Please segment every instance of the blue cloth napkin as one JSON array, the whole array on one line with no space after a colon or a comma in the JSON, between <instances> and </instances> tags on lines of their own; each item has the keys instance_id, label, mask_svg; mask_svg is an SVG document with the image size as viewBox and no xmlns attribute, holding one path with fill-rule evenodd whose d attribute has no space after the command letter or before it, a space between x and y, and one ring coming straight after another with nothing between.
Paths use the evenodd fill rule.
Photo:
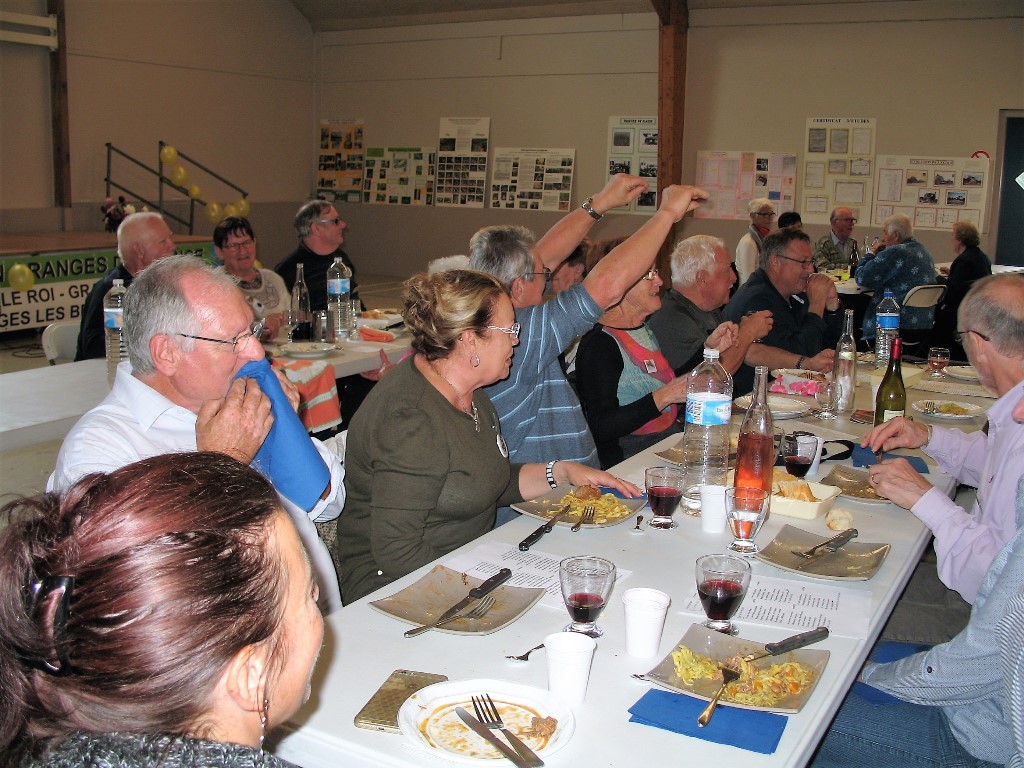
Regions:
<instances>
[{"instance_id":1,"label":"blue cloth napkin","mask_svg":"<svg viewBox=\"0 0 1024 768\"><path fill-rule=\"evenodd\" d=\"M875 454L868 448L857 445L853 448L852 457L852 462L854 467L864 467L874 465L877 461ZM892 453L884 453L882 459L899 458L905 458L909 462L911 466L921 474L928 474L929 470L925 461L921 457L904 455Z\"/></svg>"},{"instance_id":2,"label":"blue cloth napkin","mask_svg":"<svg viewBox=\"0 0 1024 768\"><path fill-rule=\"evenodd\" d=\"M869 657L873 662L884 663L898 660L917 653L929 650L932 645L887 641L881 641L876 644ZM882 690L862 682L856 682L851 690L868 702L878 705L895 703L904 701Z\"/></svg>"},{"instance_id":3,"label":"blue cloth napkin","mask_svg":"<svg viewBox=\"0 0 1024 768\"><path fill-rule=\"evenodd\" d=\"M771 754L775 752L789 718L775 714L720 705L708 725L702 728L697 725L697 718L706 706L708 702L688 696L661 690L651 689L629 709L631 716L630 721L661 728L685 735L764 754Z\"/></svg>"},{"instance_id":4,"label":"blue cloth napkin","mask_svg":"<svg viewBox=\"0 0 1024 768\"><path fill-rule=\"evenodd\" d=\"M288 399L268 360L264 359L247 363L235 377L254 379L271 402L274 421L269 433L251 465L269 479L279 493L307 512L314 508L330 480L330 472Z\"/></svg>"}]
</instances>

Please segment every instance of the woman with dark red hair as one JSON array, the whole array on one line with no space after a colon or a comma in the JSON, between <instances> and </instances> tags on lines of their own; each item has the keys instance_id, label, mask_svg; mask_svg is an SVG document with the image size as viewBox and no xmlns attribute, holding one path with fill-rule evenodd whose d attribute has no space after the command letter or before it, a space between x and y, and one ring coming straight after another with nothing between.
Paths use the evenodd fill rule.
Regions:
<instances>
[{"instance_id":1,"label":"woman with dark red hair","mask_svg":"<svg viewBox=\"0 0 1024 768\"><path fill-rule=\"evenodd\" d=\"M322 642L323 628L312 571L294 527L270 484L258 473L221 453L188 453L157 456L110 473L88 475L64 493L18 500L3 507L0 536L0 687L5 701L0 710L0 752L15 766L281 766L285 763L260 751L266 731L288 718L308 698L311 672Z\"/></svg>"}]
</instances>

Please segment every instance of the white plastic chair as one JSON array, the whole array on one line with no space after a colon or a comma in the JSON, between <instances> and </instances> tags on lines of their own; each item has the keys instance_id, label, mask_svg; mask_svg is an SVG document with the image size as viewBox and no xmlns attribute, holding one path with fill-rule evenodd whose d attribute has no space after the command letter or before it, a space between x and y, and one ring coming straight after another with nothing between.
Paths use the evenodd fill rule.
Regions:
<instances>
[{"instance_id":1,"label":"white plastic chair","mask_svg":"<svg viewBox=\"0 0 1024 768\"><path fill-rule=\"evenodd\" d=\"M921 308L936 307L941 300L946 290L946 286L939 284L929 284L912 287L906 294L902 305L902 309L909 307ZM926 349L932 334L932 328L918 330L902 329L900 334L904 341L904 350L916 353L921 349Z\"/></svg>"},{"instance_id":2,"label":"white plastic chair","mask_svg":"<svg viewBox=\"0 0 1024 768\"><path fill-rule=\"evenodd\" d=\"M57 321L49 325L42 331L41 342L44 353L50 365L56 365L58 360L74 361L80 326L80 321Z\"/></svg>"}]
</instances>

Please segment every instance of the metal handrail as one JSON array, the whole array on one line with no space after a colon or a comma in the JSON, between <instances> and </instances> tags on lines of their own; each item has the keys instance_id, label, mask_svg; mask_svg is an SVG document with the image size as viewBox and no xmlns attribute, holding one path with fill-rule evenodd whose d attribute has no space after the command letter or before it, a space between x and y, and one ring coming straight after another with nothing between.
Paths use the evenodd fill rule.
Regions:
<instances>
[{"instance_id":1,"label":"metal handrail","mask_svg":"<svg viewBox=\"0 0 1024 768\"><path fill-rule=\"evenodd\" d=\"M107 142L106 175L104 180L106 184L106 196L110 198L112 189L116 189L131 196L147 206L158 211L163 215L187 227L189 235L194 233L196 204L207 205L206 201L201 198L193 198L189 196L187 188L177 184L163 173L164 164L159 155L166 143L161 140L158 142L158 168L153 168ZM114 181L112 177L112 158L115 154L138 166L148 173L158 177L158 195L156 202ZM189 201L188 218L183 218L166 209L164 203L164 188L165 184L183 195ZM186 154L178 151L178 156L240 194L245 199L249 194L242 188Z\"/></svg>"}]
</instances>

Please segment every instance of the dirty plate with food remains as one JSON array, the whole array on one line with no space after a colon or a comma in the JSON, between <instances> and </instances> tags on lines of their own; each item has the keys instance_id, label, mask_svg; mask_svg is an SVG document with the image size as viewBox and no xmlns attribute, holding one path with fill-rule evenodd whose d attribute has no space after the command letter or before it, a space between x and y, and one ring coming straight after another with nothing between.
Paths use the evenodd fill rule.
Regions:
<instances>
[{"instance_id":1,"label":"dirty plate with food remains","mask_svg":"<svg viewBox=\"0 0 1024 768\"><path fill-rule=\"evenodd\" d=\"M594 486L582 486L579 490L568 484L559 484L555 489L535 500L513 504L512 508L528 516L547 521L560 512L567 502L571 505L569 514L562 516L555 525L570 527L577 523L585 507L591 504L596 509L593 523L581 525L585 528L606 527L619 524L632 517L646 502L646 498L640 497L630 499L617 496L609 489L597 488L598 498L586 498L595 495L593 491L585 491L582 498L576 495L582 489L592 489Z\"/></svg>"},{"instance_id":2,"label":"dirty plate with food remains","mask_svg":"<svg viewBox=\"0 0 1024 768\"><path fill-rule=\"evenodd\" d=\"M925 400L912 403L913 410L937 419L963 420L984 414L984 409L980 406L964 402L940 400ZM934 406L934 411L930 409Z\"/></svg>"},{"instance_id":3,"label":"dirty plate with food remains","mask_svg":"<svg viewBox=\"0 0 1024 768\"><path fill-rule=\"evenodd\" d=\"M889 500L878 495L870 485L868 473L844 466L834 466L828 476L820 480L821 484L834 486L840 489L842 497L859 502L878 504L890 504Z\"/></svg>"},{"instance_id":4,"label":"dirty plate with food remains","mask_svg":"<svg viewBox=\"0 0 1024 768\"><path fill-rule=\"evenodd\" d=\"M419 690L405 701L398 713L399 728L408 741L433 755L464 764L474 764L504 762L503 757L494 747L464 724L455 711L458 706L473 714L472 695L490 694L505 725L543 760L569 742L575 727L575 720L571 710L555 696L543 689L502 680L479 679L438 683Z\"/></svg>"},{"instance_id":5,"label":"dirty plate with food remains","mask_svg":"<svg viewBox=\"0 0 1024 768\"><path fill-rule=\"evenodd\" d=\"M698 624L693 624L669 654L651 671L638 677L673 691L709 700L721 685L722 679L717 665L738 654L744 655L764 650L764 644L717 632ZM778 695L772 703L758 703L759 695L731 694L728 688L719 701L723 704L748 709L780 713L796 713L806 704L826 665L830 654L827 650L803 648L780 655L756 660L752 665L759 670L766 670L774 664L795 662L801 665L799 685L795 684L790 675L779 673L790 692ZM677 664L673 654L685 648L689 653ZM688 679L684 679L678 672L681 667Z\"/></svg>"},{"instance_id":6,"label":"dirty plate with food remains","mask_svg":"<svg viewBox=\"0 0 1024 768\"><path fill-rule=\"evenodd\" d=\"M807 551L827 540L832 535L822 536L785 524L772 541L757 553L757 558L781 569L816 578L835 580L866 580L874 576L884 561L890 549L889 544L852 541L844 544L835 551L810 559L804 558L794 553Z\"/></svg>"},{"instance_id":7,"label":"dirty plate with food remains","mask_svg":"<svg viewBox=\"0 0 1024 768\"><path fill-rule=\"evenodd\" d=\"M372 608L407 623L418 626L436 621L445 611L464 598L470 590L479 585L484 580L438 565L417 581L392 595L368 603ZM515 621L534 605L545 594L543 589L518 588L505 584L488 593L496 602L485 615L477 619L459 618L440 626L431 631L465 635L482 635L494 632Z\"/></svg>"}]
</instances>

